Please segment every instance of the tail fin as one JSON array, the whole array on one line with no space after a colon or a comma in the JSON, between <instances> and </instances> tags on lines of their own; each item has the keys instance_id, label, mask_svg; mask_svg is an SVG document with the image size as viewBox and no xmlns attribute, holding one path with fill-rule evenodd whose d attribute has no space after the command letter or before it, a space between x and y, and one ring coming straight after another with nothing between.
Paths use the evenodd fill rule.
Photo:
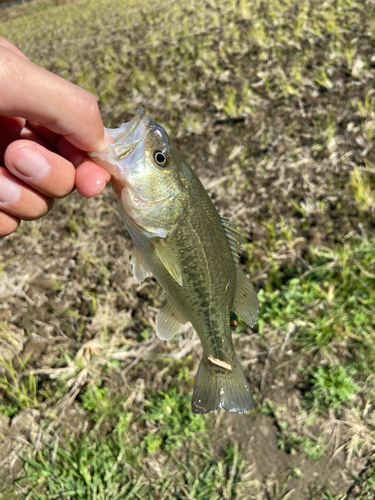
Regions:
<instances>
[{"instance_id":1,"label":"tail fin","mask_svg":"<svg viewBox=\"0 0 375 500\"><path fill-rule=\"evenodd\" d=\"M253 400L251 390L243 372L240 362L236 355L231 366L231 370L221 367L213 363L206 357L202 358L198 370L192 398L192 413L206 413L216 409L223 408L232 412L244 413L253 407Z\"/></svg>"}]
</instances>

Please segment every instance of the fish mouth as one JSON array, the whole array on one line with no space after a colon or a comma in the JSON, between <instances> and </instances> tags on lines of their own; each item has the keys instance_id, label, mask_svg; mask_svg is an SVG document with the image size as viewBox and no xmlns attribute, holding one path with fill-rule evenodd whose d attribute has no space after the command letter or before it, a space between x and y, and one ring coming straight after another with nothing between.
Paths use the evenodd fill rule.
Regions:
<instances>
[{"instance_id":1,"label":"fish mouth","mask_svg":"<svg viewBox=\"0 0 375 500\"><path fill-rule=\"evenodd\" d=\"M101 152L91 152L87 154L93 159L98 159L103 158L108 155L112 161L119 162L128 156L145 137L149 129L149 119L146 115L143 107L139 107L133 119L129 122L123 123L118 129L107 129L113 138L115 142L107 146L105 150Z\"/></svg>"},{"instance_id":2,"label":"fish mouth","mask_svg":"<svg viewBox=\"0 0 375 500\"><path fill-rule=\"evenodd\" d=\"M107 129L112 136L115 142L124 141L128 139L136 129L142 120L145 115L145 111L143 107L139 107L133 119L129 122L124 123L117 129Z\"/></svg>"}]
</instances>

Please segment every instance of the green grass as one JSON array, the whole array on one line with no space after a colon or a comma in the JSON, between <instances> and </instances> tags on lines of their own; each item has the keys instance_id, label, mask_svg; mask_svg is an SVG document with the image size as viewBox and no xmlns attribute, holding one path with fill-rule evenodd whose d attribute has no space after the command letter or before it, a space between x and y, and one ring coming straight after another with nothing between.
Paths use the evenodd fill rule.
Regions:
<instances>
[{"instance_id":1,"label":"green grass","mask_svg":"<svg viewBox=\"0 0 375 500\"><path fill-rule=\"evenodd\" d=\"M373 374L375 370L375 339L373 334L375 326L374 291L375 246L374 240L350 240L335 250L325 249L315 250L310 257L310 270L300 277L290 279L280 287L270 287L268 291L261 291L259 295L261 304L258 325L259 331L264 334L271 329L280 329L285 332L285 325L292 325L293 336L292 349L303 354L300 363L297 385L301 394L300 418L310 427L316 425L321 415L334 414L335 418L350 422L353 432L349 447L354 449L364 444L370 447L374 445L373 434L375 430L371 411L368 419L361 416L369 401L373 401L375 397ZM317 460L325 454L325 445L321 438L312 441L311 431L308 435L286 415L286 407L275 406L267 400L263 410L276 420L278 428L278 448L293 455L303 450L310 458ZM373 476L370 468L368 478L362 482L370 489ZM355 426L362 427L361 438L356 437Z\"/></svg>"},{"instance_id":2,"label":"green grass","mask_svg":"<svg viewBox=\"0 0 375 500\"><path fill-rule=\"evenodd\" d=\"M305 370L309 377L309 386L308 391L303 398L306 406L318 413L326 413L330 408L335 410L347 402L351 400L358 390L358 384L355 383L353 376L357 375L357 371L353 368L340 366L319 366Z\"/></svg>"},{"instance_id":3,"label":"green grass","mask_svg":"<svg viewBox=\"0 0 375 500\"><path fill-rule=\"evenodd\" d=\"M226 458L218 463L203 452L189 452L185 468L176 458L171 457L171 462L165 466L162 477L151 482L135 479L137 472L129 463L126 451L122 444L109 439L97 442L97 436L88 434L75 443L71 443L67 450L60 448L57 444L53 447L45 449L45 454L39 453L35 460L25 460L25 471L27 475L17 481L22 489L22 483L35 484L33 488L22 496L26 499L38 500L67 497L76 500L122 499L145 498L162 498L189 498L206 499L235 498L233 494L238 480L237 475L244 472L243 464L236 451L228 450ZM198 475L193 474L198 462L202 469ZM169 467L173 469L172 475Z\"/></svg>"},{"instance_id":4,"label":"green grass","mask_svg":"<svg viewBox=\"0 0 375 500\"><path fill-rule=\"evenodd\" d=\"M353 190L356 201L361 210L365 212L374 211L375 203L375 197L374 182L373 175L366 174L366 171L363 172L356 168L355 168L351 175L351 180L350 184Z\"/></svg>"},{"instance_id":5,"label":"green grass","mask_svg":"<svg viewBox=\"0 0 375 500\"><path fill-rule=\"evenodd\" d=\"M120 435L110 436L105 439L100 439L94 434L87 434L73 440L67 437L67 444L66 448L61 448L57 441L51 446L44 447L43 451L38 453L35 459L25 459L25 475L17 481L21 489L23 483L28 483L27 492L20 497L31 499L71 498L79 500L104 499L122 499L141 498L143 486L140 482L132 478L133 469L130 464L128 449L124 448Z\"/></svg>"},{"instance_id":6,"label":"green grass","mask_svg":"<svg viewBox=\"0 0 375 500\"><path fill-rule=\"evenodd\" d=\"M329 356L329 347L333 339L351 340L353 345L359 348L363 345L371 347L374 322L373 311L374 291L373 286L375 247L371 239L354 244L345 244L335 250L323 249L313 251L310 271L306 272L304 277L290 279L286 285L270 292L260 291L259 296L261 304L260 320L258 322L258 328L261 333L267 324L277 328L290 321L294 321L298 327L297 339L304 345L304 349L318 350Z\"/></svg>"},{"instance_id":7,"label":"green grass","mask_svg":"<svg viewBox=\"0 0 375 500\"><path fill-rule=\"evenodd\" d=\"M210 433L210 417L192 415L190 408L190 398L185 394L189 373L186 369L178 371L168 392L144 393L142 404L124 411L122 398L110 393L107 387L89 386L80 398L82 408L87 411L93 430L76 438L66 436L42 449L33 459L24 459L25 475L18 482L20 498L54 498L63 492L70 498L147 498L158 493L172 499L178 490L181 498L190 498L192 488L197 498L229 498L241 490L240 484L248 464L239 455L235 444L223 445L224 458L219 460L213 456L208 442ZM317 251L313 257L311 270L306 277L292 278L275 291L260 293L261 307L260 316L265 322L260 330L284 328L291 320L298 324L293 346L309 359L309 366L301 368L299 385L302 389L301 415L310 426L313 414L319 419L329 411L335 411L338 418L353 405L360 406L375 396L375 385L365 382L372 376L375 366L372 326L368 319L374 318L371 274L375 265L375 245L371 240L359 241L352 240L337 250ZM280 449L291 455L302 453L316 462L327 452L323 439L314 439L302 433L287 419L286 407L276 407L270 402L265 405L265 413L274 417L278 423L277 443ZM161 473L152 482L144 467L144 460L154 460ZM360 479L365 491L372 491L373 475L369 466L367 477ZM358 413L355 418L358 425L365 425ZM248 471L246 476L253 486L257 486ZM375 432L370 418L366 423ZM164 490L167 476L169 487ZM344 288L352 293L340 293Z\"/></svg>"},{"instance_id":8,"label":"green grass","mask_svg":"<svg viewBox=\"0 0 375 500\"><path fill-rule=\"evenodd\" d=\"M312 261L313 267L301 278L292 278L283 286L271 292L260 292L259 296L261 304L258 325L260 333L266 328L285 329L284 325L293 324L295 348L306 354L306 366L302 367L301 372L302 403L308 408L316 413L324 413L330 410L339 410L349 402L360 401L359 395L365 396L365 400L374 397L374 388L370 381L375 370L375 339L373 334L375 327L374 291L375 247L372 239L345 244L336 250L325 249L314 252Z\"/></svg>"},{"instance_id":9,"label":"green grass","mask_svg":"<svg viewBox=\"0 0 375 500\"><path fill-rule=\"evenodd\" d=\"M147 402L147 407L144 418L153 429L154 433L150 432L146 437L146 446L147 452L151 453L156 451L161 447L167 450L172 450L181 446L184 441L196 436L199 440L199 433L205 432L207 428L206 424L207 418L197 415L192 415L190 407L191 402L189 397L181 394L177 389L173 388L169 393L158 392L156 396L151 396Z\"/></svg>"},{"instance_id":10,"label":"green grass","mask_svg":"<svg viewBox=\"0 0 375 500\"><path fill-rule=\"evenodd\" d=\"M0 415L3 415L7 417L12 417L19 412L19 408L17 405L13 404L10 404L6 405L0 405Z\"/></svg>"},{"instance_id":11,"label":"green grass","mask_svg":"<svg viewBox=\"0 0 375 500\"><path fill-rule=\"evenodd\" d=\"M356 480L356 485L359 492L358 499L363 500L367 499L368 500L374 497L375 493L375 459L373 455L369 461L367 465L361 473Z\"/></svg>"},{"instance_id":12,"label":"green grass","mask_svg":"<svg viewBox=\"0 0 375 500\"><path fill-rule=\"evenodd\" d=\"M23 377L23 372L28 359L23 361L19 358L15 360L18 366L14 365L11 359L6 360L0 357L0 367L3 368L4 376L0 376L0 389L7 399L13 403L6 409L3 404L0 408L0 413L10 416L9 413L14 414L14 409L15 407L20 410L34 406L38 404L37 397L37 378L32 374Z\"/></svg>"},{"instance_id":13,"label":"green grass","mask_svg":"<svg viewBox=\"0 0 375 500\"><path fill-rule=\"evenodd\" d=\"M97 424L92 431L72 436L66 435L40 450L33 459L23 458L25 474L17 479L18 497L25 499L50 499L55 498L88 499L175 498L219 499L246 498L238 495L251 480L246 462L240 455L236 444L224 446L222 459L216 460L210 451L207 439L201 434L206 428L204 417L192 415L186 397L173 390L170 394L159 394L145 402L143 413L136 421L131 413L122 413L119 405L113 407L113 413L117 413L117 418L112 419L112 430L103 433L103 428L109 425L98 415L91 413L92 422ZM90 390L91 396L83 395L83 404L94 413L98 408L93 402L93 396L103 404L105 398L107 406L111 401L106 391ZM159 435L162 439L155 445ZM144 466L151 463L152 468ZM134 433L135 425L139 430Z\"/></svg>"}]
</instances>

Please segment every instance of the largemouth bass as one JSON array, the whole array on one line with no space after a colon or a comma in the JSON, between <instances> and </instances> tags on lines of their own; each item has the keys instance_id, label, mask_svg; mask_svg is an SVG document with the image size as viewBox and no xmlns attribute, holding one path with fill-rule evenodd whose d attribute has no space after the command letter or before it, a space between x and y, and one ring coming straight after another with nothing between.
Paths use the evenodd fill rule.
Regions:
<instances>
[{"instance_id":1,"label":"largemouth bass","mask_svg":"<svg viewBox=\"0 0 375 500\"><path fill-rule=\"evenodd\" d=\"M235 412L244 413L253 407L253 400L251 391L233 347L230 326L231 309L251 327L256 321L258 310L258 301L251 282L237 265L237 258L242 240L240 229L229 219L220 217L199 179L183 158L163 128L146 116L143 108L139 108L133 120L123 124L117 129L109 130L115 142L102 152L90 154L91 158L112 175L112 185L118 200L120 213L135 245L131 260L134 275L139 284L152 273L167 294L157 318L156 331L158 338L167 340L177 333L186 322L190 321L200 338L203 348L203 355L198 370L192 398L192 412L203 413L220 408Z\"/></svg>"}]
</instances>

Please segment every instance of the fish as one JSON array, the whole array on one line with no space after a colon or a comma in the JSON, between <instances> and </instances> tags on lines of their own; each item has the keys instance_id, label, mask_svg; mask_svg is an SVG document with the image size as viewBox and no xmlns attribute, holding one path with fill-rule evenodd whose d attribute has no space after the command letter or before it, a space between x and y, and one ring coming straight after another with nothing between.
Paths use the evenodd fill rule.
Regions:
<instances>
[{"instance_id":1,"label":"fish","mask_svg":"<svg viewBox=\"0 0 375 500\"><path fill-rule=\"evenodd\" d=\"M231 310L251 327L256 323L258 312L258 299L252 284L238 264L238 254L243 242L242 232L232 219L220 216L212 201L195 172L188 164L162 126L149 118L143 108L139 108L134 118L115 129L107 129L115 140L104 151L88 153L92 159L111 174L111 184L117 198L120 214L135 245L130 261L134 277L140 283L152 274L167 294L156 319L156 334L160 339L170 340L189 320L197 333L203 348L203 355L198 368L192 398L192 413L200 414L221 408L232 412L245 413L253 407L253 399L251 390L233 346L230 324Z\"/></svg>"}]
</instances>

